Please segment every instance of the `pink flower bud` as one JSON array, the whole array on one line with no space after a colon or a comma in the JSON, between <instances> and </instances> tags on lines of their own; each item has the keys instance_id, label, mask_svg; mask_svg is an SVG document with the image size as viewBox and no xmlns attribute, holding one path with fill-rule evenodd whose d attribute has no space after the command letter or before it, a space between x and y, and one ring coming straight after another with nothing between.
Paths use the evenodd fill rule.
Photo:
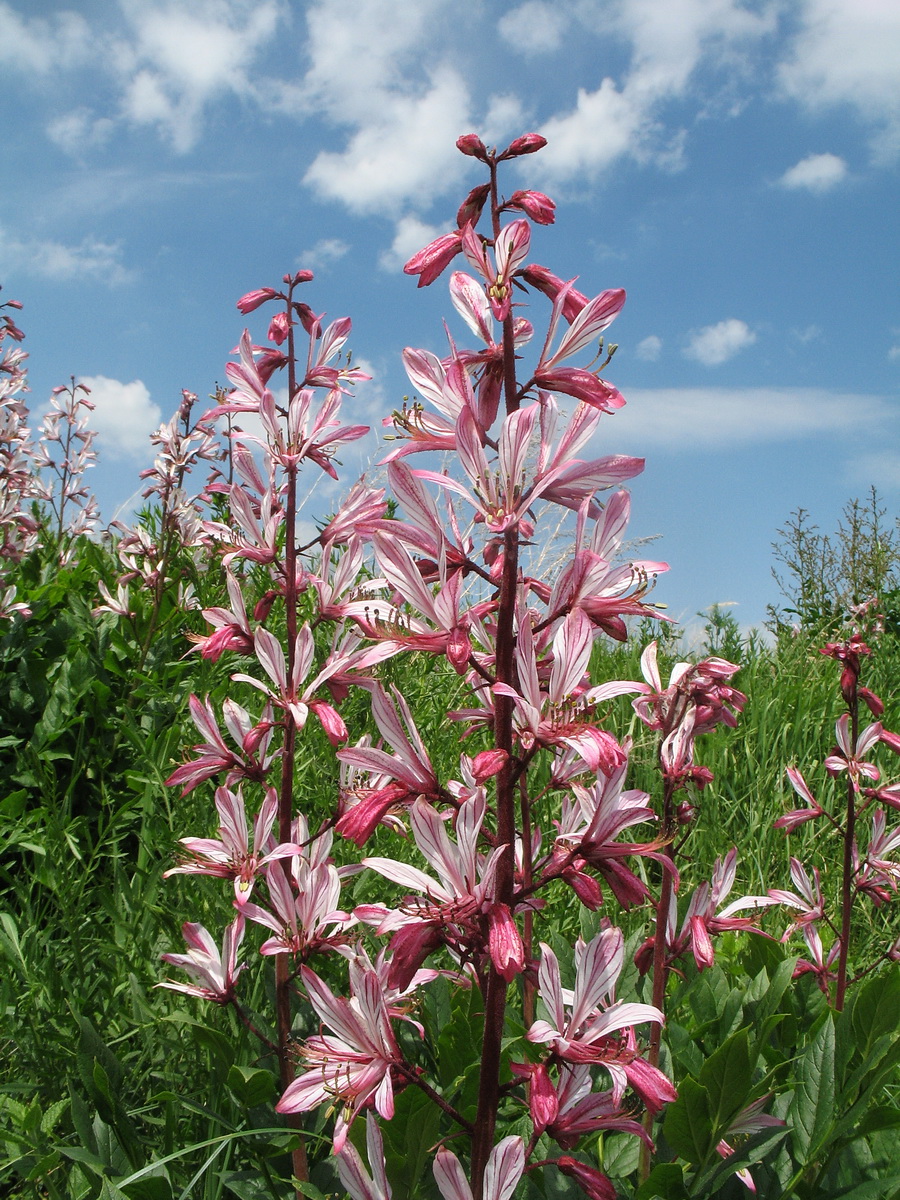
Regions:
<instances>
[{"instance_id":1,"label":"pink flower bud","mask_svg":"<svg viewBox=\"0 0 900 1200\"><path fill-rule=\"evenodd\" d=\"M268 339L280 346L287 338L291 322L286 312L281 312L274 315L270 323L268 334Z\"/></svg>"},{"instance_id":2,"label":"pink flower bud","mask_svg":"<svg viewBox=\"0 0 900 1200\"><path fill-rule=\"evenodd\" d=\"M539 151L547 144L547 140L541 135L534 133L528 133L514 140L502 154L498 156L498 161Z\"/></svg>"},{"instance_id":3,"label":"pink flower bud","mask_svg":"<svg viewBox=\"0 0 900 1200\"><path fill-rule=\"evenodd\" d=\"M507 983L524 970L525 960L524 948L520 935L508 906L501 902L495 902L488 915L489 932L488 939L490 957L495 968Z\"/></svg>"},{"instance_id":4,"label":"pink flower bud","mask_svg":"<svg viewBox=\"0 0 900 1200\"><path fill-rule=\"evenodd\" d=\"M507 761L509 756L507 751L500 749L482 751L476 755L471 764L473 775L477 784L481 784L498 773L503 767Z\"/></svg>"},{"instance_id":5,"label":"pink flower bud","mask_svg":"<svg viewBox=\"0 0 900 1200\"><path fill-rule=\"evenodd\" d=\"M462 235L458 230L440 236L417 253L406 263L403 269L407 275L420 275L418 287L426 286L433 282L460 251Z\"/></svg>"},{"instance_id":6,"label":"pink flower bud","mask_svg":"<svg viewBox=\"0 0 900 1200\"><path fill-rule=\"evenodd\" d=\"M240 298L237 303L238 309L245 315L253 311L269 300L275 298L277 294L274 289L268 287L249 292Z\"/></svg>"},{"instance_id":7,"label":"pink flower bud","mask_svg":"<svg viewBox=\"0 0 900 1200\"><path fill-rule=\"evenodd\" d=\"M514 208L524 212L536 223L544 225L553 224L555 219L555 202L545 194L537 191L516 191L506 203L505 208Z\"/></svg>"},{"instance_id":8,"label":"pink flower bud","mask_svg":"<svg viewBox=\"0 0 900 1200\"><path fill-rule=\"evenodd\" d=\"M289 286L296 286L300 284L312 281L314 277L313 271L307 269L303 269L296 272L293 276L287 275L283 276L283 282Z\"/></svg>"},{"instance_id":9,"label":"pink flower bud","mask_svg":"<svg viewBox=\"0 0 900 1200\"><path fill-rule=\"evenodd\" d=\"M490 193L490 184L484 184L472 189L463 202L457 213L457 224L460 229L464 228L466 224L476 224L481 215L484 206Z\"/></svg>"},{"instance_id":10,"label":"pink flower bud","mask_svg":"<svg viewBox=\"0 0 900 1200\"><path fill-rule=\"evenodd\" d=\"M556 1120L559 1112L559 1100L545 1064L537 1065L531 1075L528 1094L530 1115L537 1135L542 1134L546 1128Z\"/></svg>"},{"instance_id":11,"label":"pink flower bud","mask_svg":"<svg viewBox=\"0 0 900 1200\"><path fill-rule=\"evenodd\" d=\"M458 149L465 155L475 157L481 161L488 162L486 147L479 137L474 133L458 137L456 144Z\"/></svg>"},{"instance_id":12,"label":"pink flower bud","mask_svg":"<svg viewBox=\"0 0 900 1200\"><path fill-rule=\"evenodd\" d=\"M576 1180L580 1187L591 1200L616 1200L616 1191L610 1180L598 1170L565 1154L558 1159L556 1165L562 1173Z\"/></svg>"}]
</instances>

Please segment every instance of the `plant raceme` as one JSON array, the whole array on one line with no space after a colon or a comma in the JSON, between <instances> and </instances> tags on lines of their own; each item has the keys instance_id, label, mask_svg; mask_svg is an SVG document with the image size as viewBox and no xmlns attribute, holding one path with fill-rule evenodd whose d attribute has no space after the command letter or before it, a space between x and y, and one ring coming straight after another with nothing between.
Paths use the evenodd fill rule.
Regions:
<instances>
[{"instance_id":1,"label":"plant raceme","mask_svg":"<svg viewBox=\"0 0 900 1200\"><path fill-rule=\"evenodd\" d=\"M192 697L191 713L202 740L167 782L186 791L215 782L218 838L187 837L176 871L224 878L237 911L221 946L201 925L185 924L188 954L165 956L196 982L167 985L242 1011L237 985L251 924L265 931L260 953L275 962L274 1021L282 1094L277 1106L297 1131L314 1108L334 1111L331 1138L341 1179L355 1200L390 1196L382 1131L411 1091L434 1104L434 1178L445 1200L506 1200L533 1171L561 1173L594 1199L616 1194L586 1147L596 1131L619 1131L651 1144L653 1118L676 1094L658 1061L667 972L677 958L690 952L700 968L712 962L712 933L749 924L733 912L759 904L753 897L716 912L734 881L734 855L719 865L676 933L674 837L691 823L690 793L711 777L694 759L694 739L721 722L733 724L745 698L728 683L737 667L720 659L679 665L663 687L653 645L644 656L644 681L589 682L588 667L597 638L625 639L627 617L656 617L646 595L663 562L619 560L630 508L622 483L642 472L643 460L617 454L581 458L602 423L626 402L602 373L614 353L602 340L626 299L617 288L589 297L530 258L532 224L553 223L554 202L538 191L498 192L499 165L540 150L545 139L529 133L498 153L468 134L457 145L489 174L461 203L455 228L415 254L404 269L425 287L461 259L449 277L451 303L476 344L461 349L451 337L445 355L409 347L402 357L417 397L384 420L393 442L383 463L396 507L390 515L384 492L360 481L313 542L299 544L298 473L308 465L336 478L336 454L367 430L339 422L342 397L363 376L344 355L350 320L325 323L298 295L313 275L302 270L240 299L240 312L271 311L265 347L245 333L227 373L232 388L203 419L254 414L260 436L231 432L234 479L220 488L229 512L202 529L222 555L230 604L203 612L212 630L196 646L206 658L237 657L241 701ZM468 695L451 717L465 742L454 779L441 776L406 697L384 681L386 660L412 652L446 663ZM662 875L656 929L643 958L654 973L652 1004L616 996L626 957L622 932L597 910L636 907L648 900L647 863ZM644 792L624 788L631 744L605 728L614 699L632 694L637 715L657 735L665 793L661 815ZM296 746L312 716L336 751L341 780L328 810L306 808ZM442 1071L440 1028L422 1016L450 988L452 1012L473 1012L471 1065ZM564 949L540 937L542 915L567 896L582 906L589 935ZM569 550L548 577L534 570L530 553L554 510L570 519ZM377 735L352 742L340 708L353 690L367 693ZM346 885L361 875L384 882L379 900L353 905ZM402 858L362 850L384 828L404 835ZM550 313L541 338L521 308L534 291ZM320 1032L294 1040L296 1010L303 1005L318 1020ZM334 836L363 857L336 865ZM306 1178L305 1146L298 1137L293 1172ZM635 825L651 829L641 840L620 840ZM357 1117L366 1113L366 1166Z\"/></svg>"}]
</instances>

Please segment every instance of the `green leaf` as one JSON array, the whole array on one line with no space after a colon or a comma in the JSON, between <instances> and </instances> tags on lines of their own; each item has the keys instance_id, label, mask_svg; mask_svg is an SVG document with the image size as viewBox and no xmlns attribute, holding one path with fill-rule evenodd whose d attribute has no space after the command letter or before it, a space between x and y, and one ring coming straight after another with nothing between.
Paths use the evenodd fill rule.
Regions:
<instances>
[{"instance_id":1,"label":"green leaf","mask_svg":"<svg viewBox=\"0 0 900 1200\"><path fill-rule=\"evenodd\" d=\"M793 1128L793 1143L797 1157L802 1162L814 1162L832 1132L835 1109L835 1029L833 1016L829 1013L813 1040L798 1063L796 1088L789 1112Z\"/></svg>"},{"instance_id":2,"label":"green leaf","mask_svg":"<svg viewBox=\"0 0 900 1200\"><path fill-rule=\"evenodd\" d=\"M707 1091L709 1112L715 1140L720 1140L731 1122L744 1106L750 1091L755 1057L751 1055L749 1047L749 1030L743 1029L732 1035L706 1061L700 1073L699 1082Z\"/></svg>"},{"instance_id":3,"label":"green leaf","mask_svg":"<svg viewBox=\"0 0 900 1200\"><path fill-rule=\"evenodd\" d=\"M422 1179L428 1172L432 1148L439 1137L440 1113L435 1104L418 1088L409 1087L396 1098L394 1118L382 1127L389 1178L392 1186L393 1200L412 1200Z\"/></svg>"},{"instance_id":4,"label":"green leaf","mask_svg":"<svg viewBox=\"0 0 900 1200\"><path fill-rule=\"evenodd\" d=\"M634 1194L634 1200L689 1200L689 1194L685 1188L682 1169L678 1164L670 1163L663 1163L654 1167L647 1179Z\"/></svg>"},{"instance_id":5,"label":"green leaf","mask_svg":"<svg viewBox=\"0 0 900 1200\"><path fill-rule=\"evenodd\" d=\"M240 1103L249 1109L270 1102L276 1092L276 1080L271 1072L262 1068L255 1068L234 1064L229 1070L226 1079L227 1085Z\"/></svg>"},{"instance_id":6,"label":"green leaf","mask_svg":"<svg viewBox=\"0 0 900 1200\"><path fill-rule=\"evenodd\" d=\"M679 1085L677 1099L666 1107L663 1129L666 1140L679 1156L694 1164L703 1164L715 1144L707 1090L689 1075Z\"/></svg>"}]
</instances>

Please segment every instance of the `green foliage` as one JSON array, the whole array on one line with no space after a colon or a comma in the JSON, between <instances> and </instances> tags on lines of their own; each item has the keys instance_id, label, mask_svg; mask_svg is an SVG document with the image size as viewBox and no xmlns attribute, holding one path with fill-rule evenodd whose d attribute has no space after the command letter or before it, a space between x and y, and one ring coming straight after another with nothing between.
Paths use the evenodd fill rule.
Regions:
<instances>
[{"instance_id":1,"label":"green foliage","mask_svg":"<svg viewBox=\"0 0 900 1200\"><path fill-rule=\"evenodd\" d=\"M192 690L219 705L228 685L225 670L186 653L186 617L165 595L148 642L149 597L137 597L135 621L91 616L99 577L111 581L117 571L109 548L85 541L71 566L60 570L34 556L18 571L18 594L34 615L9 622L0 633L0 1006L0 1190L11 1196L143 1200L283 1197L289 1189L291 1136L272 1122L277 1068L233 1014L157 990L159 953L179 947L181 918L221 926L221 888L211 880L187 893L180 876L162 884L180 836L210 833L209 785L181 798L162 785L196 735L186 710ZM846 1010L835 1017L810 978L791 981L794 961L776 940L730 933L718 939L715 966L670 981L664 1064L680 1091L661 1121L655 1167L639 1186L636 1140L615 1132L598 1137L598 1163L625 1196L693 1198L745 1196L735 1171L748 1168L765 1197L863 1197L900 1195L900 1125L895 1102L900 1076L900 969L883 967L850 989ZM784 630L773 645L742 640L729 612L709 612L706 650L743 663L735 682L749 697L741 722L700 744L715 781L697 797L691 861L682 863L681 898L709 875L714 860L736 844L740 872L734 895L786 885L787 843L771 822L794 803L783 768L797 763L815 789L838 704L834 664L820 657L814 637ZM455 991L439 978L425 990L422 1020L435 1057L427 1068L442 1096L468 1119L474 1118L482 1016L476 990ZM455 770L461 746L447 731L446 714L459 704L457 676L432 657L385 663L381 678L409 699L440 774ZM436 1110L419 1089L408 1087L396 1097L401 1119L384 1126L386 1150L396 1197L432 1196L434 1184L422 1165L440 1132ZM323 733L311 727L297 762L307 800L320 814L331 810L338 770ZM635 737L633 786L657 791L653 743L625 697L609 703L609 729ZM866 680L886 701L886 727L900 725L897 643L888 630ZM582 915L561 884L547 938L559 950L579 932L588 938L615 909ZM592 678L640 678L640 653L653 631L629 641L596 648ZM314 1200L339 1190L326 1138L308 1132L313 1178L303 1191ZM854 970L874 960L893 917L887 905L858 933ZM550 1167L529 1174L522 1193L545 1200L572 1195L574 1184ZM747 1106L770 1096L763 1108L786 1124L729 1134ZM245 1005L263 1033L271 977L263 970L250 986ZM224 602L221 577L188 564L205 606ZM629 959L647 932L647 911L625 914ZM355 738L368 728L365 705L354 698L341 710ZM528 1058L522 1029L507 1029L506 1054ZM629 964L619 986L622 999L642 987ZM681 655L673 640L661 639L662 671ZM804 828L791 835L791 852L809 849L814 834ZM352 902L374 898L372 878L362 875ZM764 928L780 935L783 918L761 914ZM717 1150L723 1140L734 1148L726 1159ZM545 1138L547 1158L559 1151Z\"/></svg>"}]
</instances>

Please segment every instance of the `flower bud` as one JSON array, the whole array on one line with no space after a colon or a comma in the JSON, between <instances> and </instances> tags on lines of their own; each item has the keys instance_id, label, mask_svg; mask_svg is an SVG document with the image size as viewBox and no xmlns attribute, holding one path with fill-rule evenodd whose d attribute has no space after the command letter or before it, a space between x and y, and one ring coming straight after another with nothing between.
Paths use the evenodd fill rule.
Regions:
<instances>
[{"instance_id":1,"label":"flower bud","mask_svg":"<svg viewBox=\"0 0 900 1200\"><path fill-rule=\"evenodd\" d=\"M479 219L490 192L490 184L484 184L473 188L464 200L457 213L457 225L461 230L467 224L475 225Z\"/></svg>"},{"instance_id":2,"label":"flower bud","mask_svg":"<svg viewBox=\"0 0 900 1200\"><path fill-rule=\"evenodd\" d=\"M248 314L256 309L269 300L275 298L277 294L274 289L268 287L249 292L240 298L237 303L237 307L242 314Z\"/></svg>"},{"instance_id":3,"label":"flower bud","mask_svg":"<svg viewBox=\"0 0 900 1200\"><path fill-rule=\"evenodd\" d=\"M465 155L475 157L481 161L488 162L487 151L485 145L477 135L473 133L458 137L456 144L458 149Z\"/></svg>"},{"instance_id":4,"label":"flower bud","mask_svg":"<svg viewBox=\"0 0 900 1200\"><path fill-rule=\"evenodd\" d=\"M567 1155L563 1155L557 1161L556 1165L562 1173L576 1180L583 1191L591 1200L616 1200L616 1190L606 1175L595 1169Z\"/></svg>"},{"instance_id":5,"label":"flower bud","mask_svg":"<svg viewBox=\"0 0 900 1200\"><path fill-rule=\"evenodd\" d=\"M546 146L547 140L541 135L534 133L528 133L514 140L502 154L498 156L498 161L536 152Z\"/></svg>"},{"instance_id":6,"label":"flower bud","mask_svg":"<svg viewBox=\"0 0 900 1200\"><path fill-rule=\"evenodd\" d=\"M553 224L555 219L555 202L545 194L537 191L519 191L514 192L504 207L509 208L515 208L522 211L536 223L544 225Z\"/></svg>"}]
</instances>

